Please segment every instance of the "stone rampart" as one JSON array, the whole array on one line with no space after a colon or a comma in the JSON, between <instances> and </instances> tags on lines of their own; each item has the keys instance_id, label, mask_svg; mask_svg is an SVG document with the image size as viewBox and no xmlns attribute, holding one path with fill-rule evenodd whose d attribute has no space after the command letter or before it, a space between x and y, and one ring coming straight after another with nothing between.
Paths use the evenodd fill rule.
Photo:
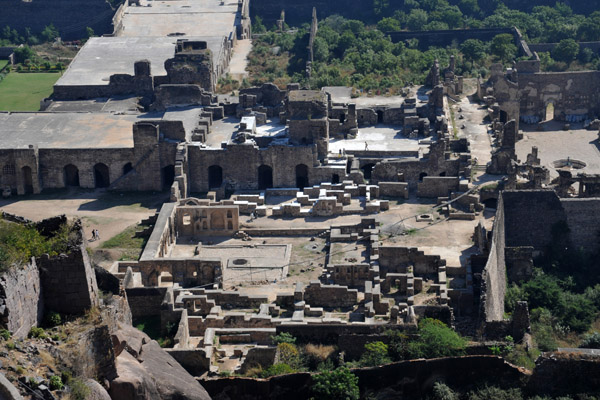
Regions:
<instances>
[{"instance_id":1,"label":"stone rampart","mask_svg":"<svg viewBox=\"0 0 600 400\"><path fill-rule=\"evenodd\" d=\"M1 325L12 333L13 337L20 339L26 337L31 327L36 326L42 321L44 310L44 302L39 272L34 258L30 263L24 266L14 266L4 273L0 278L0 317Z\"/></svg>"}]
</instances>

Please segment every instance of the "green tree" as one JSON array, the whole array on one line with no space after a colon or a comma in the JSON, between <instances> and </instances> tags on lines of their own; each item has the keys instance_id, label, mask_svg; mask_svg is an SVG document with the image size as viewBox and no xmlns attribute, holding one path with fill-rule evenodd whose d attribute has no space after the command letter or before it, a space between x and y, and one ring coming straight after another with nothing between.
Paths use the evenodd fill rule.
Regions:
<instances>
[{"instance_id":1,"label":"green tree","mask_svg":"<svg viewBox=\"0 0 600 400\"><path fill-rule=\"evenodd\" d=\"M468 39L460 45L460 50L467 59L472 62L479 61L485 57L486 53L485 48L485 44L481 40L475 39Z\"/></svg>"},{"instance_id":2,"label":"green tree","mask_svg":"<svg viewBox=\"0 0 600 400\"><path fill-rule=\"evenodd\" d=\"M86 27L86 35L88 39L94 36L95 36L94 30L90 27Z\"/></svg>"},{"instance_id":3,"label":"green tree","mask_svg":"<svg viewBox=\"0 0 600 400\"><path fill-rule=\"evenodd\" d=\"M408 14L406 23L408 29L416 31L422 30L424 25L427 23L428 17L427 12L421 9L414 9Z\"/></svg>"},{"instance_id":4,"label":"green tree","mask_svg":"<svg viewBox=\"0 0 600 400\"><path fill-rule=\"evenodd\" d=\"M254 19L254 21L252 24L252 29L254 33L262 33L266 32L266 28L263 24L262 19L261 17L257 15Z\"/></svg>"},{"instance_id":5,"label":"green tree","mask_svg":"<svg viewBox=\"0 0 600 400\"><path fill-rule=\"evenodd\" d=\"M570 63L576 59L579 52L579 44L575 40L571 39L562 39L554 49L552 53L553 58L558 61L562 61L566 63Z\"/></svg>"},{"instance_id":6,"label":"green tree","mask_svg":"<svg viewBox=\"0 0 600 400\"><path fill-rule=\"evenodd\" d=\"M491 43L490 47L491 53L495 55L503 61L507 62L513 59L517 52L517 48L514 42L514 37L510 34L499 34L494 37Z\"/></svg>"},{"instance_id":7,"label":"green tree","mask_svg":"<svg viewBox=\"0 0 600 400\"><path fill-rule=\"evenodd\" d=\"M42 32L41 33L42 38L46 41L49 42L54 41L59 35L58 31L57 30L52 23L50 25L46 26Z\"/></svg>"},{"instance_id":8,"label":"green tree","mask_svg":"<svg viewBox=\"0 0 600 400\"><path fill-rule=\"evenodd\" d=\"M385 32L389 32L400 31L401 29L400 23L397 19L387 17L389 18L384 18L380 21L377 23L377 27L380 31Z\"/></svg>"},{"instance_id":9,"label":"green tree","mask_svg":"<svg viewBox=\"0 0 600 400\"><path fill-rule=\"evenodd\" d=\"M360 362L360 366L376 366L386 364L392 362L388 354L388 346L380 341L372 342L364 345L365 350L361 357Z\"/></svg>"},{"instance_id":10,"label":"green tree","mask_svg":"<svg viewBox=\"0 0 600 400\"><path fill-rule=\"evenodd\" d=\"M19 47L14 50L15 59L16 63L25 63L26 60L30 60L35 57L35 52L28 46L21 46L23 47Z\"/></svg>"},{"instance_id":11,"label":"green tree","mask_svg":"<svg viewBox=\"0 0 600 400\"><path fill-rule=\"evenodd\" d=\"M459 5L458 5L463 14L471 16L478 16L481 11L478 4L477 0L460 0Z\"/></svg>"},{"instance_id":12,"label":"green tree","mask_svg":"<svg viewBox=\"0 0 600 400\"><path fill-rule=\"evenodd\" d=\"M346 367L342 366L332 371L326 371L312 377L313 384L311 390L316 400L359 400L360 394L358 383L358 378Z\"/></svg>"},{"instance_id":13,"label":"green tree","mask_svg":"<svg viewBox=\"0 0 600 400\"><path fill-rule=\"evenodd\" d=\"M326 61L329 57L329 48L326 41L322 38L320 37L316 37L314 41L313 53L315 61Z\"/></svg>"},{"instance_id":14,"label":"green tree","mask_svg":"<svg viewBox=\"0 0 600 400\"><path fill-rule=\"evenodd\" d=\"M413 358L423 357L428 358L432 358L463 355L466 347L466 341L453 330L440 321L429 318L425 318L419 322L419 330L420 340L409 343L409 350Z\"/></svg>"}]
</instances>

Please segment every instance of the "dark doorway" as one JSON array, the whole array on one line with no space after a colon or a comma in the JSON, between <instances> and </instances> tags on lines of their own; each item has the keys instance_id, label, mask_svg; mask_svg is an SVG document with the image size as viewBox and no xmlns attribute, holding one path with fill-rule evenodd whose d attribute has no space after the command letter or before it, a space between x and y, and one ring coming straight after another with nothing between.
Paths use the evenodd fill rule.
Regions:
<instances>
[{"instance_id":1,"label":"dark doorway","mask_svg":"<svg viewBox=\"0 0 600 400\"><path fill-rule=\"evenodd\" d=\"M382 124L384 120L384 112L382 110L378 110L377 113L377 122L378 124Z\"/></svg>"},{"instance_id":2,"label":"dark doorway","mask_svg":"<svg viewBox=\"0 0 600 400\"><path fill-rule=\"evenodd\" d=\"M304 164L300 164L295 167L296 174L296 186L301 190L305 188L305 187L309 185L308 172L308 167Z\"/></svg>"},{"instance_id":3,"label":"dark doorway","mask_svg":"<svg viewBox=\"0 0 600 400\"><path fill-rule=\"evenodd\" d=\"M339 118L340 124L344 124L345 122L346 117L345 114L341 114Z\"/></svg>"},{"instance_id":4,"label":"dark doorway","mask_svg":"<svg viewBox=\"0 0 600 400\"><path fill-rule=\"evenodd\" d=\"M258 189L262 190L274 187L273 186L273 178L272 167L265 165L261 165L258 169Z\"/></svg>"},{"instance_id":5,"label":"dark doorway","mask_svg":"<svg viewBox=\"0 0 600 400\"><path fill-rule=\"evenodd\" d=\"M110 179L109 170L108 166L102 163L99 163L94 166L94 179L96 188L107 188L110 184Z\"/></svg>"},{"instance_id":6,"label":"dark doorway","mask_svg":"<svg viewBox=\"0 0 600 400\"><path fill-rule=\"evenodd\" d=\"M163 190L169 190L171 187L174 181L175 176L175 172L174 165L170 165L163 167L161 171L161 176L162 186Z\"/></svg>"},{"instance_id":7,"label":"dark doorway","mask_svg":"<svg viewBox=\"0 0 600 400\"><path fill-rule=\"evenodd\" d=\"M26 166L22 168L23 182L23 183L25 194L32 194L33 192L32 171L30 167Z\"/></svg>"},{"instance_id":8,"label":"dark doorway","mask_svg":"<svg viewBox=\"0 0 600 400\"><path fill-rule=\"evenodd\" d=\"M217 165L213 165L208 168L208 175L209 189L217 188L221 187L221 186L223 182L223 174L222 169L221 167Z\"/></svg>"},{"instance_id":9,"label":"dark doorway","mask_svg":"<svg viewBox=\"0 0 600 400\"><path fill-rule=\"evenodd\" d=\"M338 174L333 174L332 177L331 183L333 184L337 184L340 183L340 179Z\"/></svg>"},{"instance_id":10,"label":"dark doorway","mask_svg":"<svg viewBox=\"0 0 600 400\"><path fill-rule=\"evenodd\" d=\"M445 177L446 176L446 172L442 172L438 175L441 177Z\"/></svg>"},{"instance_id":11,"label":"dark doorway","mask_svg":"<svg viewBox=\"0 0 600 400\"><path fill-rule=\"evenodd\" d=\"M424 177L428 176L428 174L426 173L421 173L419 176L419 182L422 182Z\"/></svg>"},{"instance_id":12,"label":"dark doorway","mask_svg":"<svg viewBox=\"0 0 600 400\"><path fill-rule=\"evenodd\" d=\"M131 162L127 163L123 166L123 175L125 175L132 170L133 170L133 167Z\"/></svg>"},{"instance_id":13,"label":"dark doorway","mask_svg":"<svg viewBox=\"0 0 600 400\"><path fill-rule=\"evenodd\" d=\"M508 116L507 112L500 110L500 122L504 123L508 122Z\"/></svg>"},{"instance_id":14,"label":"dark doorway","mask_svg":"<svg viewBox=\"0 0 600 400\"><path fill-rule=\"evenodd\" d=\"M80 186L79 177L79 172L77 167L71 164L64 166L63 176L64 174L64 180L65 186L69 186L76 187Z\"/></svg>"},{"instance_id":15,"label":"dark doorway","mask_svg":"<svg viewBox=\"0 0 600 400\"><path fill-rule=\"evenodd\" d=\"M372 173L372 171L375 165L373 164L367 164L362 167L361 168L363 172L363 175L365 179L371 179Z\"/></svg>"},{"instance_id":16,"label":"dark doorway","mask_svg":"<svg viewBox=\"0 0 600 400\"><path fill-rule=\"evenodd\" d=\"M493 198L491 198L484 200L483 203L486 209L496 209L497 207L497 199Z\"/></svg>"}]
</instances>

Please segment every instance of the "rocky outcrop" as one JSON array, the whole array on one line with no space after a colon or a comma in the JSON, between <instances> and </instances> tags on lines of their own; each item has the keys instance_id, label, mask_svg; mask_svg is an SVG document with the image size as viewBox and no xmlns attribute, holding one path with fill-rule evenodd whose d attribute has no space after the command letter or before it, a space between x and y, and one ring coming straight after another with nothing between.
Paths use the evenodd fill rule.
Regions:
<instances>
[{"instance_id":1,"label":"rocky outcrop","mask_svg":"<svg viewBox=\"0 0 600 400\"><path fill-rule=\"evenodd\" d=\"M34 259L28 264L23 266L14 266L0 276L0 325L12 332L14 338L21 339L26 337L32 327L37 325L42 321L44 310L44 305L41 286L40 275Z\"/></svg>"},{"instance_id":2,"label":"rocky outcrop","mask_svg":"<svg viewBox=\"0 0 600 400\"><path fill-rule=\"evenodd\" d=\"M87 395L86 400L111 400L109 395L105 388L96 381L89 378L84 384L90 389L90 393Z\"/></svg>"},{"instance_id":3,"label":"rocky outcrop","mask_svg":"<svg viewBox=\"0 0 600 400\"><path fill-rule=\"evenodd\" d=\"M130 326L122 326L112 337L114 353L116 357L116 366L118 377L110 382L109 394L113 400L206 400L211 398L199 383L154 341L142 332Z\"/></svg>"}]
</instances>

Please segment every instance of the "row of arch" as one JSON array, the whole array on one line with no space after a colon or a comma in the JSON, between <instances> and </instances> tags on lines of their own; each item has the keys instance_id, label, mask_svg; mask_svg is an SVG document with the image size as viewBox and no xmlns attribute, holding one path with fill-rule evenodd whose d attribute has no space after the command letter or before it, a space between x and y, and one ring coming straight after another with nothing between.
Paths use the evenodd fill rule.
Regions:
<instances>
[{"instance_id":1,"label":"row of arch","mask_svg":"<svg viewBox=\"0 0 600 400\"><path fill-rule=\"evenodd\" d=\"M111 185L109 167L103 163L98 163L93 166L94 186L96 188L106 188ZM63 169L63 180L66 187L79 187L80 183L79 168L72 164L68 164ZM162 185L164 190L169 189L174 180L175 171L173 165L165 166L161 171ZM132 162L127 162L122 168L122 174L124 175L133 170Z\"/></svg>"},{"instance_id":2,"label":"row of arch","mask_svg":"<svg viewBox=\"0 0 600 400\"><path fill-rule=\"evenodd\" d=\"M271 166L263 165L258 166L257 173L258 190L268 189L273 187L273 170ZM215 189L220 187L223 183L223 170L221 166L217 165L213 165L208 168L208 183L209 189ZM309 168L304 164L299 164L295 166L296 187L303 189L309 185Z\"/></svg>"}]
</instances>

